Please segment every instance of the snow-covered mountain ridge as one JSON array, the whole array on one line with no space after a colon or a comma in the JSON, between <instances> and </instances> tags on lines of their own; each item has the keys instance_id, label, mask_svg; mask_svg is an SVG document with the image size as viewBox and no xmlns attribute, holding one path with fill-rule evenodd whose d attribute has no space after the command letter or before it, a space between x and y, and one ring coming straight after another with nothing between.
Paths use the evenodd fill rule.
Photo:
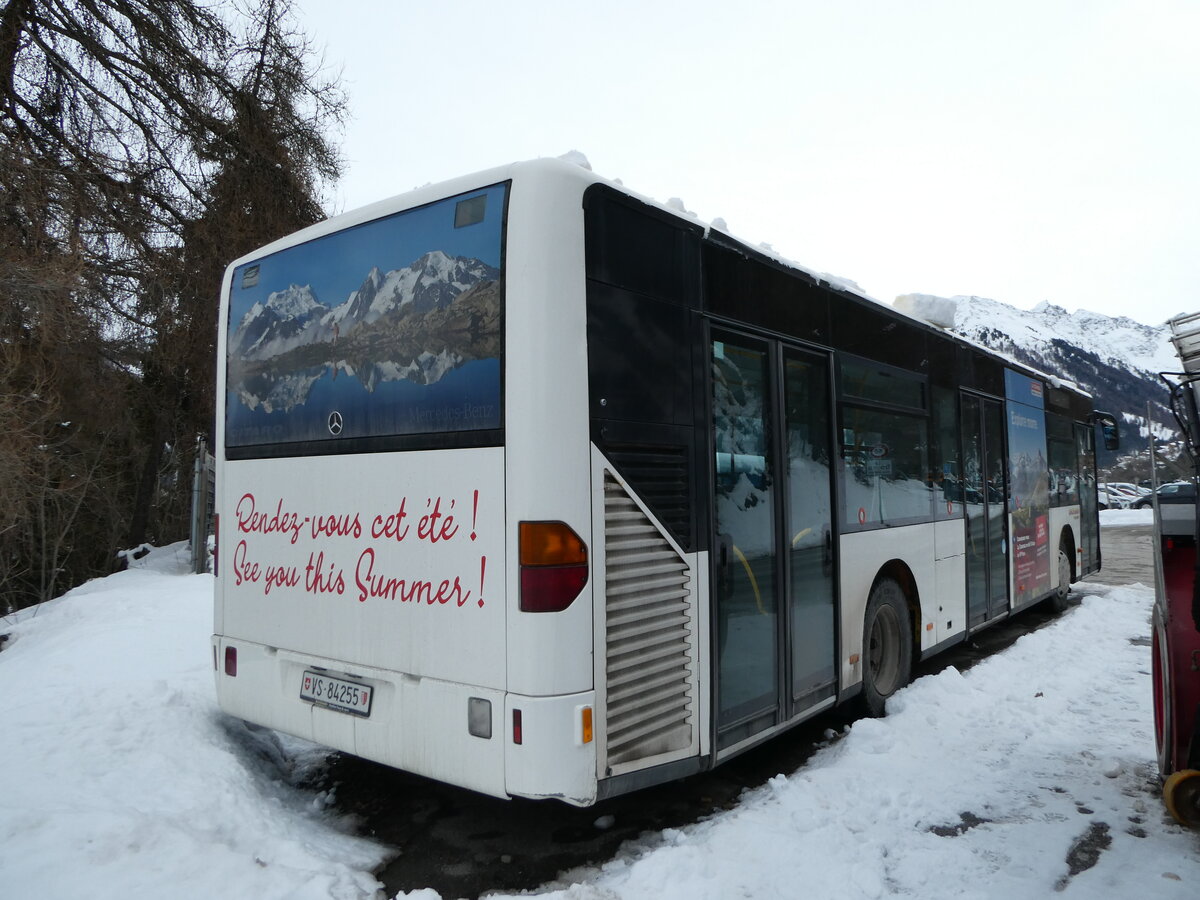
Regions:
<instances>
[{"instance_id":1,"label":"snow-covered mountain ridge","mask_svg":"<svg viewBox=\"0 0 1200 900\"><path fill-rule=\"evenodd\" d=\"M1046 301L1027 311L998 301L976 296L945 298L910 295L897 299L897 306L920 316L924 310L935 310L943 316L951 306L955 320L949 330L1046 373L1062 377L1092 394L1096 408L1108 411L1123 419L1126 448L1144 439L1147 403L1151 404L1156 434L1174 434L1174 423L1167 405L1168 394L1158 374L1180 369L1166 324L1151 327L1124 316L1112 317L1085 310L1071 313Z\"/></svg>"},{"instance_id":2,"label":"snow-covered mountain ridge","mask_svg":"<svg viewBox=\"0 0 1200 900\"><path fill-rule=\"evenodd\" d=\"M968 337L988 327L1006 333L1013 343L1032 352L1038 350L1045 352L1057 341L1066 341L1088 351L1107 361L1122 363L1139 371L1155 373L1179 368L1166 325L1148 326L1125 316L1113 317L1085 310L1069 313L1063 308L1044 301L1030 310L1021 310L998 301L976 296L951 298L956 304L955 331Z\"/></svg>"}]
</instances>

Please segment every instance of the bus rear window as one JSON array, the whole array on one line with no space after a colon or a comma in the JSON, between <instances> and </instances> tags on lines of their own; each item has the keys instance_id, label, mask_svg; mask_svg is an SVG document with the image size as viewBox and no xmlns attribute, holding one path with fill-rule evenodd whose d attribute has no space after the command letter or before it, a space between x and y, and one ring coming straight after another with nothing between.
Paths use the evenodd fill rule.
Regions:
<instances>
[{"instance_id":1,"label":"bus rear window","mask_svg":"<svg viewBox=\"0 0 1200 900\"><path fill-rule=\"evenodd\" d=\"M502 426L503 245L507 185L501 184L370 222L287 249L236 268L231 283L227 333L226 447L264 450L292 445L295 453L369 449L380 439L425 435L427 445L438 445L439 436L465 436L467 443L489 443Z\"/></svg>"}]
</instances>

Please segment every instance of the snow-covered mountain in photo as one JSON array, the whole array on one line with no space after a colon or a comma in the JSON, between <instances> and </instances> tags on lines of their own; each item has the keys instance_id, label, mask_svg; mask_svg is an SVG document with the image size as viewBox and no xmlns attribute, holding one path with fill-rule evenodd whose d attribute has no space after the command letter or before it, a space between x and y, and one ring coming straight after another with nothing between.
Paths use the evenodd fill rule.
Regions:
<instances>
[{"instance_id":1,"label":"snow-covered mountain in photo","mask_svg":"<svg viewBox=\"0 0 1200 900\"><path fill-rule=\"evenodd\" d=\"M361 323L372 323L387 314L411 303L417 313L443 306L478 282L498 279L499 270L474 258L451 257L441 251L431 251L404 268L384 273L373 267L361 286L342 304L322 318L321 326L329 330L336 323L342 331Z\"/></svg>"},{"instance_id":2,"label":"snow-covered mountain in photo","mask_svg":"<svg viewBox=\"0 0 1200 900\"><path fill-rule=\"evenodd\" d=\"M272 292L265 303L255 303L243 317L231 339L231 354L234 358L249 359L269 358L308 341L307 334L311 326L331 310L319 302L310 286L293 285L281 291Z\"/></svg>"},{"instance_id":3,"label":"snow-covered mountain in photo","mask_svg":"<svg viewBox=\"0 0 1200 900\"><path fill-rule=\"evenodd\" d=\"M443 307L477 284L498 279L500 270L477 259L449 256L441 251L430 251L405 267L383 273L375 266L368 272L361 285L341 303L333 308L320 304L310 286L291 286L285 290L272 293L265 304L256 303L241 320L231 339L231 357L243 360L266 360L301 346L346 336L357 326L372 323L405 307L418 314Z\"/></svg>"},{"instance_id":4,"label":"snow-covered mountain in photo","mask_svg":"<svg viewBox=\"0 0 1200 900\"><path fill-rule=\"evenodd\" d=\"M1082 309L1071 313L1046 301L1027 311L995 300L974 296L939 298L922 295L907 295L896 300L896 306L906 312L930 320L988 348L1073 383L1092 394L1096 408L1112 412L1124 421L1125 446L1131 446L1130 437L1145 436L1147 403L1151 404L1155 434L1164 437L1175 434L1174 421L1167 406L1168 393L1157 373L1178 371L1179 363L1169 339L1170 332L1166 324L1150 326L1126 317L1111 317Z\"/></svg>"}]
</instances>

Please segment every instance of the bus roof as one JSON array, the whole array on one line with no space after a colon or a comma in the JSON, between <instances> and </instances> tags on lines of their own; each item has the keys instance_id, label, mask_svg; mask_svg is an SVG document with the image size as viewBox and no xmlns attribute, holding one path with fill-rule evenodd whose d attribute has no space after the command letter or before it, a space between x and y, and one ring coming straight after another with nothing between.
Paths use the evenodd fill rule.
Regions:
<instances>
[{"instance_id":1,"label":"bus roof","mask_svg":"<svg viewBox=\"0 0 1200 900\"><path fill-rule=\"evenodd\" d=\"M515 162L434 184L429 184L334 216L272 242L230 263L224 279L227 285L234 268L284 249L389 215L502 181L536 179L550 175L577 179L582 191L593 185L603 185L673 217L691 222L702 231L705 238L751 257L800 274L820 286L855 301L868 303L897 318L997 358L1031 376L1044 380L1054 387L1089 397L1078 385L1030 366L1001 351L996 350L870 295L853 280L817 271L781 254L768 244L753 246L746 241L682 208L682 203L663 202L630 189L622 183L600 175L591 170L582 154L573 152L561 158L544 158Z\"/></svg>"}]
</instances>

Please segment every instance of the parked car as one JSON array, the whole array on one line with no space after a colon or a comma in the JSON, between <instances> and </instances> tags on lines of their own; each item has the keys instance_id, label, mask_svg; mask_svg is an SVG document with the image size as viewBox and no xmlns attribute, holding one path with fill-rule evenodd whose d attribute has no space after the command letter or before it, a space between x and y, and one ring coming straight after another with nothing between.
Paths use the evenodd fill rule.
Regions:
<instances>
[{"instance_id":1,"label":"parked car","mask_svg":"<svg viewBox=\"0 0 1200 900\"><path fill-rule=\"evenodd\" d=\"M1119 482L1105 482L1108 487L1119 491L1130 496L1135 500L1152 492L1150 488L1131 483Z\"/></svg>"},{"instance_id":2,"label":"parked car","mask_svg":"<svg viewBox=\"0 0 1200 900\"><path fill-rule=\"evenodd\" d=\"M1159 504L1178 503L1196 503L1196 485L1188 480L1183 482L1174 482L1162 485L1157 490ZM1151 507L1154 501L1153 493L1140 498L1133 503L1133 508L1141 509Z\"/></svg>"},{"instance_id":3,"label":"parked car","mask_svg":"<svg viewBox=\"0 0 1200 900\"><path fill-rule=\"evenodd\" d=\"M1123 509L1131 507L1137 500L1141 499L1139 495L1133 495L1112 485L1102 484L1097 487L1098 509Z\"/></svg>"}]
</instances>

